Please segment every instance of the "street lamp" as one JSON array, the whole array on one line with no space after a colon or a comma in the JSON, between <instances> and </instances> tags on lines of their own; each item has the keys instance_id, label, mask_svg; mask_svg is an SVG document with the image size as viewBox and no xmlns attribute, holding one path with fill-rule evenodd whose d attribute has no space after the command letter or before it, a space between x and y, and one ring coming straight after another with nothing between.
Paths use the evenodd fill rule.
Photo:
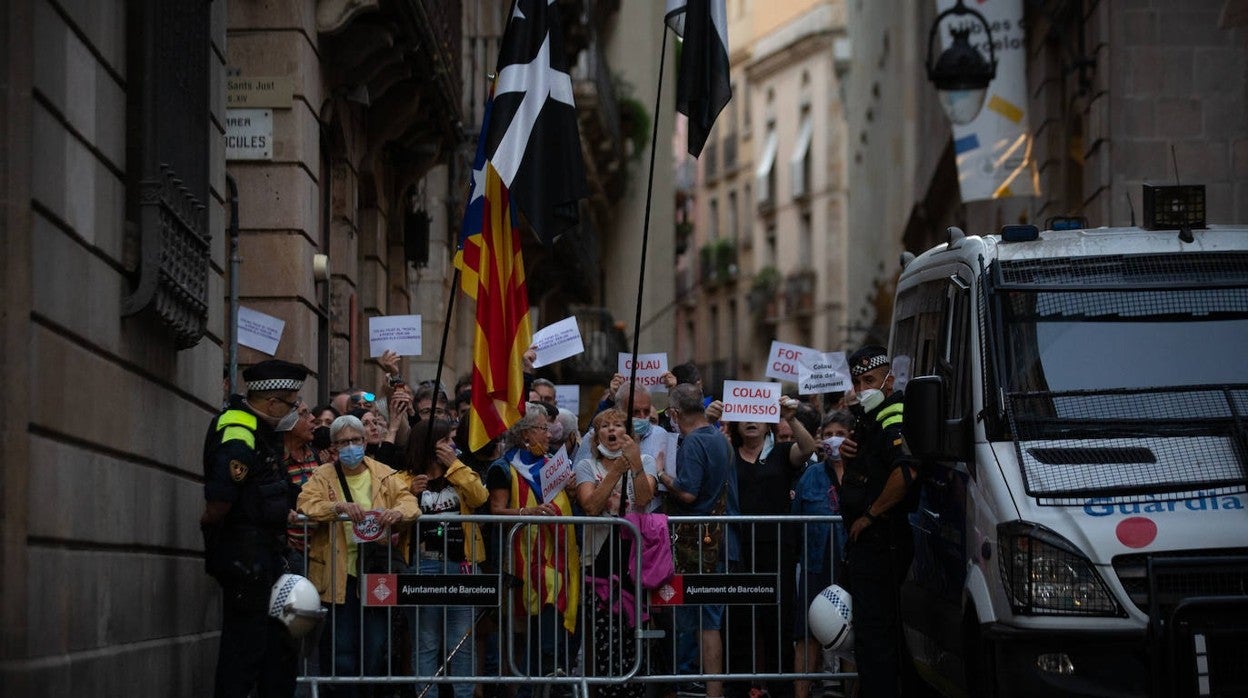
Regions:
<instances>
[{"instance_id":1,"label":"street lamp","mask_svg":"<svg viewBox=\"0 0 1248 698\"><path fill-rule=\"evenodd\" d=\"M953 7L940 13L931 26L925 61L928 77L937 89L942 108L953 123L960 125L969 123L977 116L984 102L988 85L995 78L996 64L995 51L990 26L981 13L964 5L962 0L958 0ZM942 52L933 65L932 48L942 21L951 16L969 16L983 25L990 58L985 60L982 53L970 44L969 39L974 23L968 22L949 28L954 43Z\"/></svg>"}]
</instances>

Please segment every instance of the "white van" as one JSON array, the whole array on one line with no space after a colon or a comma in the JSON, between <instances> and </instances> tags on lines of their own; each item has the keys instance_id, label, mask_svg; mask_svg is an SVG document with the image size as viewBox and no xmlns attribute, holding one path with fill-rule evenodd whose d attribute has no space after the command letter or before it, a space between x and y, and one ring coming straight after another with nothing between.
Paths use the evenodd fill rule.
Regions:
<instances>
[{"instance_id":1,"label":"white van","mask_svg":"<svg viewBox=\"0 0 1248 698\"><path fill-rule=\"evenodd\" d=\"M1008 226L1000 235L968 236L950 228L950 241L910 261L899 279L891 338L894 372L907 378L904 432L912 452L924 463L920 502L911 517L917 552L901 599L907 644L925 678L949 695L1053 696L1246 695L1248 685L1248 227L1211 227L1192 231L1113 228L1039 231L1031 226Z\"/></svg>"}]
</instances>

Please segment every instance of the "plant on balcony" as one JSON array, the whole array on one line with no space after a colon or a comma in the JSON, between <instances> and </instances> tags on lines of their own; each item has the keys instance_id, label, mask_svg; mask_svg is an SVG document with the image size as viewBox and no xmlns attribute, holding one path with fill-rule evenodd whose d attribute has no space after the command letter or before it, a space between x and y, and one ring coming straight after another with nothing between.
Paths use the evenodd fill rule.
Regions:
<instances>
[{"instance_id":1,"label":"plant on balcony","mask_svg":"<svg viewBox=\"0 0 1248 698\"><path fill-rule=\"evenodd\" d=\"M650 112L645 110L645 105L641 104L641 100L629 94L631 86L629 90L620 92L620 130L624 135L624 140L629 142L630 149L629 154L635 160L639 160L650 140Z\"/></svg>"},{"instance_id":2,"label":"plant on balcony","mask_svg":"<svg viewBox=\"0 0 1248 698\"><path fill-rule=\"evenodd\" d=\"M765 266L757 271L754 276L748 298L749 306L759 324L765 324L778 316L778 299L777 292L781 284L782 278L778 270L771 266Z\"/></svg>"},{"instance_id":3,"label":"plant on balcony","mask_svg":"<svg viewBox=\"0 0 1248 698\"><path fill-rule=\"evenodd\" d=\"M736 246L734 242L725 238L721 238L713 242L715 272L721 281L728 281L735 280L738 271L736 252Z\"/></svg>"}]
</instances>

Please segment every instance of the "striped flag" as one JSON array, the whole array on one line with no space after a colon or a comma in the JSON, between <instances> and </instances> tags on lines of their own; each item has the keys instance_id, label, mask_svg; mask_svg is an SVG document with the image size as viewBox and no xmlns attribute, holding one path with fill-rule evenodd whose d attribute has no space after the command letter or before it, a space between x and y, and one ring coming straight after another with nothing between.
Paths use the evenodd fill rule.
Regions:
<instances>
[{"instance_id":1,"label":"striped flag","mask_svg":"<svg viewBox=\"0 0 1248 698\"><path fill-rule=\"evenodd\" d=\"M476 452L520 419L525 399L522 356L532 342L527 292L519 232L513 224L509 191L491 162L487 159L484 134L488 132L493 93L492 88L484 112L483 122L473 169L469 200L464 216L455 263L461 270L461 289L477 301L469 423L469 447Z\"/></svg>"},{"instance_id":2,"label":"striped flag","mask_svg":"<svg viewBox=\"0 0 1248 698\"><path fill-rule=\"evenodd\" d=\"M688 152L695 157L699 157L716 118L731 98L726 10L724 0L667 0L665 17L668 25L684 40L678 69L676 109L688 117Z\"/></svg>"}]
</instances>

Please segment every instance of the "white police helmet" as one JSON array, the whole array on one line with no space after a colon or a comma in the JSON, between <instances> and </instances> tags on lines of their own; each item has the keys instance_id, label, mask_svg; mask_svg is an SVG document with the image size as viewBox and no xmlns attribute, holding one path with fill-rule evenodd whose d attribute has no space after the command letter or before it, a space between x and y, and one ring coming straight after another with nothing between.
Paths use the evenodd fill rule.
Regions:
<instances>
[{"instance_id":1,"label":"white police helmet","mask_svg":"<svg viewBox=\"0 0 1248 698\"><path fill-rule=\"evenodd\" d=\"M272 588L269 606L269 615L281 621L286 626L293 637L300 638L306 635L322 621L327 612L322 608L319 595L313 583L303 576L288 573L282 575Z\"/></svg>"},{"instance_id":2,"label":"white police helmet","mask_svg":"<svg viewBox=\"0 0 1248 698\"><path fill-rule=\"evenodd\" d=\"M808 625L811 635L817 639L825 649L838 650L851 650L853 646L852 600L848 592L838 585L832 584L823 590L812 602L808 610Z\"/></svg>"}]
</instances>

